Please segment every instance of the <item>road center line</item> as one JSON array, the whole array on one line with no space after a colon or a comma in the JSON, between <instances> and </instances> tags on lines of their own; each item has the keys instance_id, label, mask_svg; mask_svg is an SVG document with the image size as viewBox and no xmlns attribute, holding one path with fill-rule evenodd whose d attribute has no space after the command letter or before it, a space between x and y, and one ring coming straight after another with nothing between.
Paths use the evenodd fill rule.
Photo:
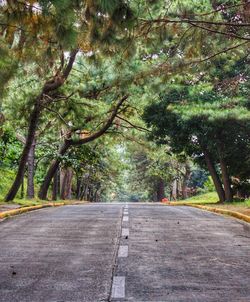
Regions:
<instances>
[{"instance_id":1,"label":"road center line","mask_svg":"<svg viewBox=\"0 0 250 302\"><path fill-rule=\"evenodd\" d=\"M123 216L123 222L128 222L129 221L129 217L127 216Z\"/></svg>"},{"instance_id":2,"label":"road center line","mask_svg":"<svg viewBox=\"0 0 250 302\"><path fill-rule=\"evenodd\" d=\"M113 278L112 293L112 298L125 298L125 277L121 276L117 276Z\"/></svg>"},{"instance_id":3,"label":"road center line","mask_svg":"<svg viewBox=\"0 0 250 302\"><path fill-rule=\"evenodd\" d=\"M128 257L128 246L120 246L119 249L118 253L118 257L122 257L123 258Z\"/></svg>"},{"instance_id":4,"label":"road center line","mask_svg":"<svg viewBox=\"0 0 250 302\"><path fill-rule=\"evenodd\" d=\"M129 236L129 229L127 228L122 228L122 236Z\"/></svg>"}]
</instances>

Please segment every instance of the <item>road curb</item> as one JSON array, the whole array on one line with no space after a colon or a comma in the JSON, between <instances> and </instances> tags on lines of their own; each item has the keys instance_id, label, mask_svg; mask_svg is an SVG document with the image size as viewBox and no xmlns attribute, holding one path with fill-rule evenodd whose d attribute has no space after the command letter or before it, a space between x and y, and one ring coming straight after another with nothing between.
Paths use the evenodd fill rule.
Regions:
<instances>
[{"instance_id":1,"label":"road curb","mask_svg":"<svg viewBox=\"0 0 250 302\"><path fill-rule=\"evenodd\" d=\"M5 211L0 213L0 219L2 219L14 216L28 212L44 208L53 207L57 207L61 206L70 205L86 204L86 202L71 202L73 203L67 202L63 202L61 203L49 203L41 205L31 206L27 207L23 207L11 210Z\"/></svg>"},{"instance_id":2,"label":"road curb","mask_svg":"<svg viewBox=\"0 0 250 302\"><path fill-rule=\"evenodd\" d=\"M191 206L197 208L212 212L216 213L230 216L244 221L250 223L250 216L239 213L239 212L227 210L216 208L211 208L206 206L196 205L188 205L187 203L187 206Z\"/></svg>"},{"instance_id":3,"label":"road curb","mask_svg":"<svg viewBox=\"0 0 250 302\"><path fill-rule=\"evenodd\" d=\"M193 204L185 203L176 203L168 202L170 203L165 203L166 205L175 206L186 206L193 207L208 211L216 213L230 216L244 221L250 223L250 216L242 214L238 212L234 211L226 210L218 208L212 208L205 206Z\"/></svg>"}]
</instances>

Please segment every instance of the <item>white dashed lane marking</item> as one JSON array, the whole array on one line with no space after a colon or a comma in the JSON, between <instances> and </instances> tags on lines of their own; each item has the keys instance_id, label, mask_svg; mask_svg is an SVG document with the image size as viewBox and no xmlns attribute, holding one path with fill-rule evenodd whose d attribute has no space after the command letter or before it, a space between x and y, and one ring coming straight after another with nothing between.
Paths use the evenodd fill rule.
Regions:
<instances>
[{"instance_id":1,"label":"white dashed lane marking","mask_svg":"<svg viewBox=\"0 0 250 302\"><path fill-rule=\"evenodd\" d=\"M125 277L121 276L117 276L113 278L112 293L112 298L125 298Z\"/></svg>"},{"instance_id":2,"label":"white dashed lane marking","mask_svg":"<svg viewBox=\"0 0 250 302\"><path fill-rule=\"evenodd\" d=\"M123 258L128 257L128 246L120 246L119 249L118 253L118 257Z\"/></svg>"},{"instance_id":3,"label":"white dashed lane marking","mask_svg":"<svg viewBox=\"0 0 250 302\"><path fill-rule=\"evenodd\" d=\"M129 217L127 216L123 216L123 222L128 222L129 221Z\"/></svg>"},{"instance_id":4,"label":"white dashed lane marking","mask_svg":"<svg viewBox=\"0 0 250 302\"><path fill-rule=\"evenodd\" d=\"M127 228L123 228L122 231L122 236L129 236L129 229Z\"/></svg>"},{"instance_id":5,"label":"white dashed lane marking","mask_svg":"<svg viewBox=\"0 0 250 302\"><path fill-rule=\"evenodd\" d=\"M125 298L125 277L123 276L115 276L114 278L113 276L112 291L111 297L114 299L120 299ZM128 257L128 246L126 245L120 245L119 247L118 254L118 258L124 258ZM128 205L125 205L124 209L123 210L123 216L122 221L124 222L128 222L129 220ZM122 228L122 236L124 237L128 237L129 235L129 228Z\"/></svg>"}]
</instances>

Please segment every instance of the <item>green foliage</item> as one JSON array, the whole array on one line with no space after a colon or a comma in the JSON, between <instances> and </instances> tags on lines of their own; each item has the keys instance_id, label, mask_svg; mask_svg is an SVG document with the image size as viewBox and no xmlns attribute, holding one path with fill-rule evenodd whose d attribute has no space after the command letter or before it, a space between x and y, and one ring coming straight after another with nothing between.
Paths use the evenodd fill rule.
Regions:
<instances>
[{"instance_id":1,"label":"green foliage","mask_svg":"<svg viewBox=\"0 0 250 302\"><path fill-rule=\"evenodd\" d=\"M207 180L204 184L204 189L208 192L214 192L215 190L214 184L210 175Z\"/></svg>"},{"instance_id":2,"label":"green foliage","mask_svg":"<svg viewBox=\"0 0 250 302\"><path fill-rule=\"evenodd\" d=\"M0 169L1 178L0 187L0 201L3 200L5 195L13 180L15 174L14 171L8 170L1 168Z\"/></svg>"},{"instance_id":3,"label":"green foliage","mask_svg":"<svg viewBox=\"0 0 250 302\"><path fill-rule=\"evenodd\" d=\"M207 193L194 196L186 200L184 201L188 203L201 204L213 204L218 202L218 197L216 193L217 192L211 192Z\"/></svg>"},{"instance_id":4,"label":"green foliage","mask_svg":"<svg viewBox=\"0 0 250 302\"><path fill-rule=\"evenodd\" d=\"M218 141L222 142L225 151L223 155L229 169L230 176L236 177L235 185L248 191L250 170L249 113L249 68L248 43L228 51L221 51L240 43L242 37L247 37L247 27L236 26L240 15L240 22L247 22L247 17L240 7L219 9L223 1L200 0L170 1L156 0L131 1L121 0L40 0L36 1L10 1L0 6L1 39L0 56L0 87L2 135L0 142L1 164L6 167L16 168L22 145L16 140L16 134L27 136L27 126L33 106L45 82L55 78L60 74L68 59L68 52L78 46L80 50L69 77L62 87L44 98L36 136L37 141L35 162L36 170L35 181L41 183L51 160L58 158L58 150L66 137L76 142L82 133L91 134L101 127L110 115L114 103L123 95L130 95L129 102L119 113L122 119L118 117L106 136L86 146L71 148L68 153L60 158L61 167L74 169L75 180L90 180L94 189L100 189L103 201L112 198L118 200L152 200L158 179L164 179L168 193L174 180L182 181L185 173L185 162L191 160L205 168L204 153L200 145L205 145L211 153L217 169L220 173L218 147ZM192 163L192 174L189 185L202 188L207 175L200 168L200 180L195 179L194 170L198 168ZM141 117L145 106L143 117L152 131L148 138L166 146L158 146L146 139L144 122ZM242 3L238 1L226 1L228 6ZM225 26L222 22L235 22L235 26ZM202 21L195 26L187 20ZM204 189L213 189L207 180ZM46 97L53 98L49 106Z\"/></svg>"},{"instance_id":5,"label":"green foliage","mask_svg":"<svg viewBox=\"0 0 250 302\"><path fill-rule=\"evenodd\" d=\"M12 57L11 53L6 46L5 48L2 39L0 39L0 106L1 106L4 89L10 79L12 78L16 71L17 67L17 63L13 57Z\"/></svg>"},{"instance_id":6,"label":"green foliage","mask_svg":"<svg viewBox=\"0 0 250 302\"><path fill-rule=\"evenodd\" d=\"M230 176L236 176L243 183L248 180L250 176L249 165L245 164L249 162L249 134L250 116L248 106L248 97L241 93L245 85L244 81L237 81L238 90L232 92L230 88L224 91L218 83L203 81L189 87L183 83L183 80L178 84L169 85L165 92L160 94L158 103L154 102L145 109L144 118L147 123L152 129L151 137L155 139L158 143L170 143L173 152L178 153L184 152L192 158L203 167L205 167L204 152L204 147L209 151L213 159L216 164L221 164L221 155L225 161ZM224 78L222 83L227 80L232 83L230 72L228 80ZM239 162L239 153L241 159ZM223 156L221 153L223 148Z\"/></svg>"},{"instance_id":7,"label":"green foliage","mask_svg":"<svg viewBox=\"0 0 250 302\"><path fill-rule=\"evenodd\" d=\"M0 186L0 205L4 200L4 198L7 192L12 183L15 176L15 170L13 169L0 167L0 173L1 177ZM28 201L24 199L21 199L21 194L22 188L19 189L21 190L19 190L15 200L14 203L24 205L34 205L39 204L34 200L32 200ZM24 182L24 186L23 188L24 196L27 188L27 182L25 177ZM35 186L36 191L37 190L37 186Z\"/></svg>"},{"instance_id":8,"label":"green foliage","mask_svg":"<svg viewBox=\"0 0 250 302\"><path fill-rule=\"evenodd\" d=\"M209 179L207 171L204 170L196 167L195 165L192 170L190 178L188 182L188 186L191 188L198 188L203 189L206 184L209 180L207 179ZM212 190L215 191L215 189Z\"/></svg>"},{"instance_id":9,"label":"green foliage","mask_svg":"<svg viewBox=\"0 0 250 302\"><path fill-rule=\"evenodd\" d=\"M5 167L15 169L18 163L19 158L22 148L22 143L18 142L14 132L12 128L7 127L3 127L3 132L0 138L0 168Z\"/></svg>"}]
</instances>

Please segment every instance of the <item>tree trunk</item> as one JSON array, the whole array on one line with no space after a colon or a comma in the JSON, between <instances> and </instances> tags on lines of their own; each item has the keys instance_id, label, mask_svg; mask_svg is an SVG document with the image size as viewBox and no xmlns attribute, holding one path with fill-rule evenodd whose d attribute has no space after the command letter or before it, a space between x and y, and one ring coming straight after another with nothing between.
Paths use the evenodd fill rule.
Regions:
<instances>
[{"instance_id":1,"label":"tree trunk","mask_svg":"<svg viewBox=\"0 0 250 302\"><path fill-rule=\"evenodd\" d=\"M59 151L58 155L59 155L57 159L53 160L49 168L41 186L39 192L38 197L43 200L47 199L47 195L50 184L55 173L59 167L60 161L60 156L66 155L65 154L69 148L71 146L70 141L65 140Z\"/></svg>"},{"instance_id":2,"label":"tree trunk","mask_svg":"<svg viewBox=\"0 0 250 302\"><path fill-rule=\"evenodd\" d=\"M53 181L52 197L52 200L57 200L57 199L59 192L59 169L57 169L54 176Z\"/></svg>"},{"instance_id":3,"label":"tree trunk","mask_svg":"<svg viewBox=\"0 0 250 302\"><path fill-rule=\"evenodd\" d=\"M91 201L91 186L88 186L86 194L86 199L87 201Z\"/></svg>"},{"instance_id":4,"label":"tree trunk","mask_svg":"<svg viewBox=\"0 0 250 302\"><path fill-rule=\"evenodd\" d=\"M61 198L61 199L65 200L67 199L71 199L72 188L73 170L71 168L67 168L65 171L64 176L62 181Z\"/></svg>"},{"instance_id":5,"label":"tree trunk","mask_svg":"<svg viewBox=\"0 0 250 302\"><path fill-rule=\"evenodd\" d=\"M89 180L87 178L87 183L83 185L83 189L82 191L80 200L82 200L87 201L88 195L89 184Z\"/></svg>"},{"instance_id":6,"label":"tree trunk","mask_svg":"<svg viewBox=\"0 0 250 302\"><path fill-rule=\"evenodd\" d=\"M19 163L18 170L14 181L8 193L5 198L6 202L10 201L14 199L19 189L22 182L22 180L24 176L26 164L30 150L35 138L35 134L37 127L38 122L41 109L40 102L40 96L36 101L34 108L31 114L28 132L24 148L20 158Z\"/></svg>"},{"instance_id":7,"label":"tree trunk","mask_svg":"<svg viewBox=\"0 0 250 302\"><path fill-rule=\"evenodd\" d=\"M161 178L160 177L157 181L157 201L161 201L165 196L165 183L163 179Z\"/></svg>"},{"instance_id":8,"label":"tree trunk","mask_svg":"<svg viewBox=\"0 0 250 302\"><path fill-rule=\"evenodd\" d=\"M98 190L97 188L94 193L94 202L97 202L97 198Z\"/></svg>"},{"instance_id":9,"label":"tree trunk","mask_svg":"<svg viewBox=\"0 0 250 302\"><path fill-rule=\"evenodd\" d=\"M20 198L23 199L24 197L24 177L21 182L21 191Z\"/></svg>"},{"instance_id":10,"label":"tree trunk","mask_svg":"<svg viewBox=\"0 0 250 302\"><path fill-rule=\"evenodd\" d=\"M174 179L172 187L171 194L172 199L176 201L177 197L178 188L177 190L178 184L177 179Z\"/></svg>"},{"instance_id":11,"label":"tree trunk","mask_svg":"<svg viewBox=\"0 0 250 302\"><path fill-rule=\"evenodd\" d=\"M224 202L225 200L225 193L220 179L214 165L210 155L206 148L203 148L203 151L205 159L207 166L208 169L214 183L219 199L220 202Z\"/></svg>"},{"instance_id":12,"label":"tree trunk","mask_svg":"<svg viewBox=\"0 0 250 302\"><path fill-rule=\"evenodd\" d=\"M76 175L77 184L76 187L76 197L79 201L80 200L80 196L82 185L82 176L81 179L79 175Z\"/></svg>"},{"instance_id":13,"label":"tree trunk","mask_svg":"<svg viewBox=\"0 0 250 302\"><path fill-rule=\"evenodd\" d=\"M180 185L179 178L177 178L176 181L176 197L178 201L180 198Z\"/></svg>"},{"instance_id":14,"label":"tree trunk","mask_svg":"<svg viewBox=\"0 0 250 302\"><path fill-rule=\"evenodd\" d=\"M187 199L188 198L187 189L187 185L190 178L191 172L191 171L190 167L188 163L186 163L185 166L185 173L183 178L182 189L182 197L183 199Z\"/></svg>"},{"instance_id":15,"label":"tree trunk","mask_svg":"<svg viewBox=\"0 0 250 302\"><path fill-rule=\"evenodd\" d=\"M71 145L72 146L77 146L85 144L91 142L105 134L107 130L111 127L115 118L118 113L120 108L126 100L127 100L128 96L123 96L119 101L113 110L110 116L104 124L102 128L91 135L81 139L77 141L70 140L66 140L61 148L60 148L58 156L59 157L65 154ZM50 184L55 172L58 167L60 163L60 159L59 158L55 160L54 160L48 170L43 182L41 186L38 194L39 198L43 200L47 198L47 194L49 187Z\"/></svg>"},{"instance_id":16,"label":"tree trunk","mask_svg":"<svg viewBox=\"0 0 250 302\"><path fill-rule=\"evenodd\" d=\"M221 158L220 163L222 173L222 177L225 193L225 201L230 202L234 201L233 200L233 193L232 191L230 178L228 173L228 169L224 161Z\"/></svg>"},{"instance_id":17,"label":"tree trunk","mask_svg":"<svg viewBox=\"0 0 250 302\"><path fill-rule=\"evenodd\" d=\"M78 47L77 49L73 49L70 53L69 61L62 72L61 76L56 75L52 81L51 80L47 81L43 87L41 94L37 98L32 112L31 112L29 125L28 130L27 138L19 162L18 170L14 181L8 193L5 198L6 202L10 201L14 199L20 187L22 180L24 176L27 160L31 146L34 140L38 122L40 114L42 110L42 103L44 94L49 95L49 93L56 90L62 86L69 75L72 69L76 56L78 52Z\"/></svg>"},{"instance_id":18,"label":"tree trunk","mask_svg":"<svg viewBox=\"0 0 250 302\"><path fill-rule=\"evenodd\" d=\"M233 192L232 192L230 176L229 175L228 170L224 157L224 149L221 143L219 141L217 144L217 148L219 156L220 166L221 168L222 178L225 194L225 201L229 202L233 201Z\"/></svg>"},{"instance_id":19,"label":"tree trunk","mask_svg":"<svg viewBox=\"0 0 250 302\"><path fill-rule=\"evenodd\" d=\"M27 198L30 199L34 198L35 197L34 184L34 179L35 161L35 154L36 142L34 137L28 156L27 163Z\"/></svg>"}]
</instances>

